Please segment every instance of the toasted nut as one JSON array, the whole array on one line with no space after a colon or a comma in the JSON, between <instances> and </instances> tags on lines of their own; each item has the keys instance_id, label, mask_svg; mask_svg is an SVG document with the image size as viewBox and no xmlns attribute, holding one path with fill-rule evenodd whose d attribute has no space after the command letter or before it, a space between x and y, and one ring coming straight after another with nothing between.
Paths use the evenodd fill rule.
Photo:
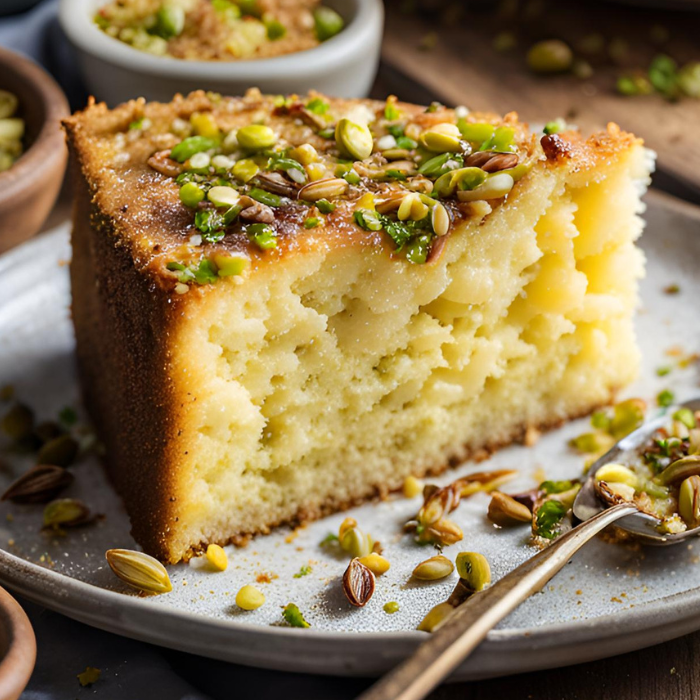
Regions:
<instances>
[{"instance_id":1,"label":"toasted nut","mask_svg":"<svg viewBox=\"0 0 700 700\"><path fill-rule=\"evenodd\" d=\"M449 617L454 613L455 608L447 602L443 602L432 608L423 619L416 629L420 631L432 632Z\"/></svg>"},{"instance_id":2,"label":"toasted nut","mask_svg":"<svg viewBox=\"0 0 700 700\"><path fill-rule=\"evenodd\" d=\"M0 423L0 427L7 436L16 441L20 441L25 439L31 437L34 426L34 415L31 409L23 404L17 403L4 415Z\"/></svg>"},{"instance_id":3,"label":"toasted nut","mask_svg":"<svg viewBox=\"0 0 700 700\"><path fill-rule=\"evenodd\" d=\"M316 201L320 199L332 199L343 195L349 187L349 183L345 180L341 178L328 178L309 183L300 189L298 193L298 198L302 200L312 201Z\"/></svg>"},{"instance_id":4,"label":"toasted nut","mask_svg":"<svg viewBox=\"0 0 700 700\"><path fill-rule=\"evenodd\" d=\"M512 176L506 173L498 173L490 177L481 185L472 190L465 190L457 192L458 199L463 202L483 200L496 199L506 196L512 189L514 185L514 180Z\"/></svg>"},{"instance_id":5,"label":"toasted nut","mask_svg":"<svg viewBox=\"0 0 700 700\"><path fill-rule=\"evenodd\" d=\"M265 595L255 587L251 585L244 585L237 593L235 600L237 606L243 610L250 611L260 608L265 602Z\"/></svg>"},{"instance_id":6,"label":"toasted nut","mask_svg":"<svg viewBox=\"0 0 700 700\"><path fill-rule=\"evenodd\" d=\"M532 522L532 512L526 506L507 495L497 491L492 493L492 498L488 510L488 518L497 525L506 526Z\"/></svg>"},{"instance_id":7,"label":"toasted nut","mask_svg":"<svg viewBox=\"0 0 700 700\"><path fill-rule=\"evenodd\" d=\"M8 500L15 503L44 503L52 499L73 482L74 478L71 473L60 467L52 465L38 465L31 469L11 484L2 496L0 500Z\"/></svg>"},{"instance_id":8,"label":"toasted nut","mask_svg":"<svg viewBox=\"0 0 700 700\"><path fill-rule=\"evenodd\" d=\"M225 571L228 566L228 558L224 549L220 546L216 544L209 544L206 551L206 558L210 566L218 571Z\"/></svg>"},{"instance_id":9,"label":"toasted nut","mask_svg":"<svg viewBox=\"0 0 700 700\"><path fill-rule=\"evenodd\" d=\"M612 483L622 483L636 489L638 481L637 477L632 470L620 464L611 463L605 465L597 470L594 477L598 481L604 481L609 484Z\"/></svg>"},{"instance_id":10,"label":"toasted nut","mask_svg":"<svg viewBox=\"0 0 700 700\"><path fill-rule=\"evenodd\" d=\"M369 568L372 573L376 576L382 575L388 571L390 567L389 561L379 554L375 552L373 552L365 556L359 558L360 562Z\"/></svg>"},{"instance_id":11,"label":"toasted nut","mask_svg":"<svg viewBox=\"0 0 700 700\"><path fill-rule=\"evenodd\" d=\"M123 549L109 549L105 555L111 569L119 578L138 590L155 594L166 593L172 591L172 585L165 567L154 558L142 552Z\"/></svg>"},{"instance_id":12,"label":"toasted nut","mask_svg":"<svg viewBox=\"0 0 700 700\"><path fill-rule=\"evenodd\" d=\"M237 132L236 136L238 143L243 149L255 151L263 150L271 147L276 143L277 139L275 133L269 126L254 124L250 124L240 128Z\"/></svg>"},{"instance_id":13,"label":"toasted nut","mask_svg":"<svg viewBox=\"0 0 700 700\"><path fill-rule=\"evenodd\" d=\"M323 179L327 172L325 165L321 163L311 163L305 167L306 172L310 181L313 182Z\"/></svg>"},{"instance_id":14,"label":"toasted nut","mask_svg":"<svg viewBox=\"0 0 700 700\"><path fill-rule=\"evenodd\" d=\"M153 169L167 177L175 178L182 173L184 169L184 165L170 158L170 150L165 150L156 153L147 160L147 164Z\"/></svg>"},{"instance_id":15,"label":"toasted nut","mask_svg":"<svg viewBox=\"0 0 700 700\"><path fill-rule=\"evenodd\" d=\"M371 598L374 592L375 586L375 577L371 570L357 558L353 558L350 562L343 576L343 590L349 602L356 607L363 607Z\"/></svg>"},{"instance_id":16,"label":"toasted nut","mask_svg":"<svg viewBox=\"0 0 700 700\"><path fill-rule=\"evenodd\" d=\"M632 398L619 403L615 405L613 416L610 423L609 431L615 440L619 440L627 435L637 428L644 422L646 410L646 402L641 399Z\"/></svg>"},{"instance_id":17,"label":"toasted nut","mask_svg":"<svg viewBox=\"0 0 700 700\"><path fill-rule=\"evenodd\" d=\"M403 197L397 211L397 216L400 221L404 221L412 218L412 211L415 206L420 205L425 208L425 212L424 216L429 212L426 206L422 204L417 194L412 193L403 196Z\"/></svg>"},{"instance_id":18,"label":"toasted nut","mask_svg":"<svg viewBox=\"0 0 700 700\"><path fill-rule=\"evenodd\" d=\"M335 139L338 146L342 153L351 157L357 160L363 160L367 158L371 155L374 143L371 132L367 126L357 124L345 118L337 122L335 133Z\"/></svg>"},{"instance_id":19,"label":"toasted nut","mask_svg":"<svg viewBox=\"0 0 700 700\"><path fill-rule=\"evenodd\" d=\"M241 196L241 205L246 207L240 211L239 216L242 220L263 224L270 224L274 222L275 218L272 208L263 203L252 200L250 205L244 205L243 202L244 198Z\"/></svg>"},{"instance_id":20,"label":"toasted nut","mask_svg":"<svg viewBox=\"0 0 700 700\"><path fill-rule=\"evenodd\" d=\"M390 212L395 211L399 208L406 195L402 194L395 194L376 203L376 211L381 214L386 214ZM358 206L359 208L359 201Z\"/></svg>"},{"instance_id":21,"label":"toasted nut","mask_svg":"<svg viewBox=\"0 0 700 700\"><path fill-rule=\"evenodd\" d=\"M353 527L348 529L340 540L340 544L342 549L347 552L353 557L364 557L372 552L374 543L372 539L369 535L365 535L358 527Z\"/></svg>"},{"instance_id":22,"label":"toasted nut","mask_svg":"<svg viewBox=\"0 0 700 700\"><path fill-rule=\"evenodd\" d=\"M454 564L446 557L442 555L436 555L422 562L416 566L412 573L413 577L420 580L431 581L443 579L450 575L454 570Z\"/></svg>"},{"instance_id":23,"label":"toasted nut","mask_svg":"<svg viewBox=\"0 0 700 700\"><path fill-rule=\"evenodd\" d=\"M478 167L486 172L491 173L512 168L518 165L519 159L517 155L512 153L499 153L491 151L482 151L471 154L465 161L465 166L470 167Z\"/></svg>"},{"instance_id":24,"label":"toasted nut","mask_svg":"<svg viewBox=\"0 0 700 700\"><path fill-rule=\"evenodd\" d=\"M448 152L455 153L462 151L462 144L460 132L455 126L454 128L456 133L449 133L444 130L440 130L436 127L424 132L420 137L420 142L422 146L431 151L438 153L443 153Z\"/></svg>"},{"instance_id":25,"label":"toasted nut","mask_svg":"<svg viewBox=\"0 0 700 700\"><path fill-rule=\"evenodd\" d=\"M456 564L458 573L467 588L476 592L480 591L487 587L491 582L491 573L489 563L483 555L473 552L462 552L457 555Z\"/></svg>"},{"instance_id":26,"label":"toasted nut","mask_svg":"<svg viewBox=\"0 0 700 700\"><path fill-rule=\"evenodd\" d=\"M422 494L424 487L424 482L414 476L410 475L404 480L403 491L404 496L408 498L414 498Z\"/></svg>"},{"instance_id":27,"label":"toasted nut","mask_svg":"<svg viewBox=\"0 0 700 700\"><path fill-rule=\"evenodd\" d=\"M296 160L304 166L306 166L319 161L319 156L317 150L310 144L303 144L291 150L289 154L289 157Z\"/></svg>"},{"instance_id":28,"label":"toasted nut","mask_svg":"<svg viewBox=\"0 0 700 700\"><path fill-rule=\"evenodd\" d=\"M431 218L431 223L433 230L437 236L441 237L446 235L449 231L450 227L450 216L443 204L438 202L432 207Z\"/></svg>"},{"instance_id":29,"label":"toasted nut","mask_svg":"<svg viewBox=\"0 0 700 700\"><path fill-rule=\"evenodd\" d=\"M70 435L65 434L51 440L43 445L39 451L38 456L38 461L43 464L47 464L65 467L70 466L75 460L77 456L79 448L78 444Z\"/></svg>"},{"instance_id":30,"label":"toasted nut","mask_svg":"<svg viewBox=\"0 0 700 700\"><path fill-rule=\"evenodd\" d=\"M677 483L691 476L700 475L700 455L690 455L677 460L669 465L659 474L653 480L654 482L665 486Z\"/></svg>"},{"instance_id":31,"label":"toasted nut","mask_svg":"<svg viewBox=\"0 0 700 700\"><path fill-rule=\"evenodd\" d=\"M425 530L418 536L418 541L423 542L430 542L437 544L448 546L457 542L463 539L463 532L455 523L445 518L444 518L424 529Z\"/></svg>"},{"instance_id":32,"label":"toasted nut","mask_svg":"<svg viewBox=\"0 0 700 700\"><path fill-rule=\"evenodd\" d=\"M683 481L680 487L678 499L678 509L681 516L690 529L700 526L700 476L694 475Z\"/></svg>"},{"instance_id":33,"label":"toasted nut","mask_svg":"<svg viewBox=\"0 0 700 700\"><path fill-rule=\"evenodd\" d=\"M234 188L226 186L215 186L210 189L207 194L207 199L213 203L216 207L231 207L239 203L240 196L239 192Z\"/></svg>"},{"instance_id":34,"label":"toasted nut","mask_svg":"<svg viewBox=\"0 0 700 700\"><path fill-rule=\"evenodd\" d=\"M44 527L71 527L86 524L90 519L90 511L81 500L65 498L51 501L45 507L43 515L43 523Z\"/></svg>"},{"instance_id":35,"label":"toasted nut","mask_svg":"<svg viewBox=\"0 0 700 700\"><path fill-rule=\"evenodd\" d=\"M253 179L259 172L259 167L252 159L241 159L235 163L232 170L232 174L239 180L246 183Z\"/></svg>"}]
</instances>

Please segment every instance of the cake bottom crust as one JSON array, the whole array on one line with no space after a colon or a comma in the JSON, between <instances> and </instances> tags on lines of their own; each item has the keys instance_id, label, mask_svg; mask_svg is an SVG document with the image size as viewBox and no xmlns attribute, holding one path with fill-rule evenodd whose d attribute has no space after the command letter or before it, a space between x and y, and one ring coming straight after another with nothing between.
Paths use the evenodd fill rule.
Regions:
<instances>
[{"instance_id":1,"label":"cake bottom crust","mask_svg":"<svg viewBox=\"0 0 700 700\"><path fill-rule=\"evenodd\" d=\"M293 517L281 519L263 528L199 542L188 549L183 556L160 557L167 563L187 562L205 552L208 545L213 544L224 546L231 544L243 548L257 535L268 535L273 529L283 526L296 528L331 515L374 501L386 500L390 493L397 491L401 485L391 488L387 486L374 486L369 493L352 499L339 500L329 499L319 506L301 506ZM444 463L413 473L418 478L441 475L451 468L455 468L467 461L478 463L487 460L497 451L513 444L524 443L528 432L533 429L541 433L557 429L568 422L589 415L594 411L613 403L618 390L614 389L610 393L609 399L561 419L534 424L520 425L512 431L510 438L497 442L487 442L479 447L463 446Z\"/></svg>"}]
</instances>

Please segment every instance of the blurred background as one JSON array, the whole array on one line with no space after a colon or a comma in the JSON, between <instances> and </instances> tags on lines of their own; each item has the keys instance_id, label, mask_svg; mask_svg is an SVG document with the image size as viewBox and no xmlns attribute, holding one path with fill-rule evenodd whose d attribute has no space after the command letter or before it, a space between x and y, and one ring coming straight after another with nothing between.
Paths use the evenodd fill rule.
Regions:
<instances>
[{"instance_id":1,"label":"blurred background","mask_svg":"<svg viewBox=\"0 0 700 700\"><path fill-rule=\"evenodd\" d=\"M393 93L403 100L427 104L433 102L501 113L516 110L523 119L540 125L559 117L589 133L612 120L640 136L659 154L654 186L696 205L700 199L700 0L644 2L568 2L564 0L386 0L384 30L379 65L370 95L382 99ZM39 662L24 699L37 700L93 696L117 700L183 698L198 700L238 697L265 700L282 696L310 700L342 700L356 696L368 681L307 677L231 666L153 647L94 630L20 599L30 616L38 638ZM430 697L443 699L504 697L530 699L579 698L583 699L696 698L700 681L700 633L654 648L597 663L506 679L443 687ZM0 46L34 59L54 77L67 96L72 110L84 106L90 92L74 49L57 20L59 0L0 0ZM74 668L87 663L100 665L107 683L101 688L77 688ZM47 230L67 219L71 196L65 187L42 229ZM347 72L360 70L358 64L349 60Z\"/></svg>"}]
</instances>

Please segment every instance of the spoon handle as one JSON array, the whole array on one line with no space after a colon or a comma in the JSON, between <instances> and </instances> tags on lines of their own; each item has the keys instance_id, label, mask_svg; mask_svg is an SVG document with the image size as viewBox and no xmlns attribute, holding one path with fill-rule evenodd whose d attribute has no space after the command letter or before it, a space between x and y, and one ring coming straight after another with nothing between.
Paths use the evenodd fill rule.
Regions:
<instances>
[{"instance_id":1,"label":"spoon handle","mask_svg":"<svg viewBox=\"0 0 700 700\"><path fill-rule=\"evenodd\" d=\"M421 700L456 668L483 640L490 630L532 594L541 590L545 585L571 558L580 548L611 523L638 511L634 505L625 503L607 509L559 537L555 542L526 561L489 588L467 600L409 657L361 695L357 700Z\"/></svg>"}]
</instances>

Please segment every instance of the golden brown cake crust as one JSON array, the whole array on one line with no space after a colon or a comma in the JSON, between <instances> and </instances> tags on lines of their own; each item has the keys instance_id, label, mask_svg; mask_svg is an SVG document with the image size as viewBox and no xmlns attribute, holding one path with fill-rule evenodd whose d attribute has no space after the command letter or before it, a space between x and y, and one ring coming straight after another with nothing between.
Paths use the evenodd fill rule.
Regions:
<instances>
[{"instance_id":1,"label":"golden brown cake crust","mask_svg":"<svg viewBox=\"0 0 700 700\"><path fill-rule=\"evenodd\" d=\"M193 286L186 295L174 294L175 279L164 267L194 233L189 211L179 202L177 184L146 166L145 160L168 141L166 137L150 136L122 146L130 158L121 160L110 138L115 132L125 132L130 122L145 116L157 123L208 110L226 113L230 105L232 127L239 112L247 118L269 100L255 93L243 99L214 100L201 91L167 105L133 101L112 111L94 103L64 122L73 161L75 197L71 275L79 371L86 405L106 448L106 464L112 480L125 502L132 522L133 536L147 552L168 563L190 558L213 540L192 543L184 553L173 545L171 531L178 519L176 506L183 483L177 476L180 465L179 432L188 429L185 406L195 400L175 375L171 344L189 315L194 314L205 296L214 293L215 285ZM244 251L253 258L253 271L281 263L283 258L319 246L366 246L391 248L382 232L365 231L352 224L352 207L339 206L328 216L324 234L302 229L303 207L294 203L275 211L280 243L276 251L258 251L244 237L228 236L207 250ZM536 168L564 168L578 171L593 168L640 142L611 125L607 132L587 140L570 131L559 135L551 152L537 162ZM400 484L369 485L366 492L349 501L330 498L320 506L301 505L293 517L268 523L266 527L236 532L218 544L238 543L278 525L307 522L386 493ZM476 446L464 445L452 455L452 459L423 470L424 474L439 474L456 462L481 456L521 438L528 427L553 428L562 421L515 427L508 439ZM473 117L515 126L526 149L539 147L518 123L515 114L500 119L491 114ZM401 104L403 109L422 114L422 108ZM367 102L371 109L383 109L385 103ZM461 214L454 208L453 223L458 225ZM437 118L428 113L420 118L429 121Z\"/></svg>"}]
</instances>

